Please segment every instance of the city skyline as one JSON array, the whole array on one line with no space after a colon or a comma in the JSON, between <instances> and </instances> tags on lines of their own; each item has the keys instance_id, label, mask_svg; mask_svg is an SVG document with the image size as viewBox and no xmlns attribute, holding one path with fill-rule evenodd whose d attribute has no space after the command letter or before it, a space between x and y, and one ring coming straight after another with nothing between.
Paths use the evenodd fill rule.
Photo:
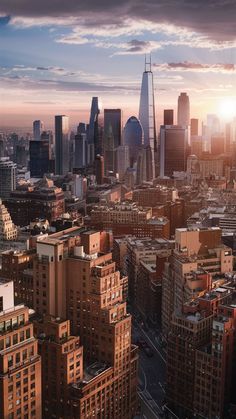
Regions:
<instances>
[{"instance_id":1,"label":"city skyline","mask_svg":"<svg viewBox=\"0 0 236 419\"><path fill-rule=\"evenodd\" d=\"M0 34L2 41L0 49L2 64L0 70L1 121L1 126L30 126L33 119L42 119L47 126L52 126L54 114L65 114L69 116L72 125L81 121L88 122L92 96L99 96L103 104L103 108L122 108L125 121L132 115L138 116L139 97L145 53L152 53L157 120L160 124L164 109L176 109L178 95L183 91L188 93L192 105L191 116L202 119L206 113L218 113L225 117L235 104L234 84L236 71L235 64L235 38L230 21L234 5L215 0L202 8L198 1L198 9L194 7L194 2L182 3L158 1L158 5L151 2L135 2L136 8L129 2L121 2L118 6L111 2L98 5L91 0L87 5L84 1L78 3L71 0L64 5L48 5L44 2L38 7L25 1L19 5L13 1L0 3Z\"/></svg>"}]
</instances>

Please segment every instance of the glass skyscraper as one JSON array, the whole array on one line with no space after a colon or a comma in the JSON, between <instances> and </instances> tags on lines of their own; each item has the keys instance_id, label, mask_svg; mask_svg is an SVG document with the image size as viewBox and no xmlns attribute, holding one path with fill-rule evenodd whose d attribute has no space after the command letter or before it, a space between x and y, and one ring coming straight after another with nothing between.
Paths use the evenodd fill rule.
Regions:
<instances>
[{"instance_id":1,"label":"glass skyscraper","mask_svg":"<svg viewBox=\"0 0 236 419\"><path fill-rule=\"evenodd\" d=\"M93 97L92 100L90 115L89 127L88 134L88 146L90 149L90 158L88 163L93 163L94 157L95 156L101 153L101 142L99 130L99 117L101 110L101 108L98 97Z\"/></svg>"},{"instance_id":2,"label":"glass skyscraper","mask_svg":"<svg viewBox=\"0 0 236 419\"><path fill-rule=\"evenodd\" d=\"M64 175L68 173L69 169L69 118L64 115L55 116L55 170L56 175Z\"/></svg>"},{"instance_id":3,"label":"glass skyscraper","mask_svg":"<svg viewBox=\"0 0 236 419\"><path fill-rule=\"evenodd\" d=\"M147 148L147 160L152 159L148 163L151 169L149 172L149 179L146 180L152 180L155 176L155 156L157 147L156 140L156 134L155 111L154 89L153 80L153 74L151 68L151 57L149 63L145 58L145 70L143 74L142 81L140 101L139 114L139 119L143 129L144 135L144 147Z\"/></svg>"},{"instance_id":4,"label":"glass skyscraper","mask_svg":"<svg viewBox=\"0 0 236 419\"><path fill-rule=\"evenodd\" d=\"M128 146L129 150L130 166L133 167L134 163L137 162L138 153L140 149L143 145L143 130L139 120L134 116L131 116L127 121L125 126L123 135L124 139L124 145Z\"/></svg>"}]
</instances>

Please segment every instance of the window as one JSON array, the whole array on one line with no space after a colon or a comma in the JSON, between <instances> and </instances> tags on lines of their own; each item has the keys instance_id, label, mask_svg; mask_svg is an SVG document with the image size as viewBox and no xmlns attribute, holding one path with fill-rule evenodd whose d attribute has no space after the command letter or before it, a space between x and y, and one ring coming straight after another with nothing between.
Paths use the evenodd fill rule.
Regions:
<instances>
[{"instance_id":1,"label":"window","mask_svg":"<svg viewBox=\"0 0 236 419\"><path fill-rule=\"evenodd\" d=\"M13 365L13 356L11 355L12 356L8 356L8 368L12 367Z\"/></svg>"},{"instance_id":2,"label":"window","mask_svg":"<svg viewBox=\"0 0 236 419\"><path fill-rule=\"evenodd\" d=\"M26 331L26 339L29 339L30 337L30 329L29 327Z\"/></svg>"},{"instance_id":3,"label":"window","mask_svg":"<svg viewBox=\"0 0 236 419\"><path fill-rule=\"evenodd\" d=\"M6 338L6 348L10 347L11 343L10 337L8 335Z\"/></svg>"},{"instance_id":4,"label":"window","mask_svg":"<svg viewBox=\"0 0 236 419\"><path fill-rule=\"evenodd\" d=\"M14 334L13 337L13 345L17 344L18 342L18 334Z\"/></svg>"}]
</instances>

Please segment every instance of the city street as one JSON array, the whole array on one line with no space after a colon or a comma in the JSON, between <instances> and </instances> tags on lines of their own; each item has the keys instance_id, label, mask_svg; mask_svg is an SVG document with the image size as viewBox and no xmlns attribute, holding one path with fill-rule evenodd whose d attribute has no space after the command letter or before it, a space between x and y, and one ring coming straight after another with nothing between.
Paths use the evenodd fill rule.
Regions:
<instances>
[{"instance_id":1,"label":"city street","mask_svg":"<svg viewBox=\"0 0 236 419\"><path fill-rule=\"evenodd\" d=\"M162 405L165 403L165 392L164 388L165 382L165 362L163 350L158 343L158 338L152 331L148 330L144 331L138 322L134 318L133 325L133 332L132 330L133 341L137 343L141 340L146 342L151 351L151 356L147 356L144 350L140 347L139 354L139 396L141 403L141 410L144 418L158 418L163 417Z\"/></svg>"}]
</instances>

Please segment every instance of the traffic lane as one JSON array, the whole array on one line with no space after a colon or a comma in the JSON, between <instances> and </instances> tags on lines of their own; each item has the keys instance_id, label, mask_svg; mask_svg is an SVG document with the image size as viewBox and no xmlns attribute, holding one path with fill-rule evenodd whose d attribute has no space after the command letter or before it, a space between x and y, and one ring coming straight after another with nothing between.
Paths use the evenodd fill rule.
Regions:
<instances>
[{"instance_id":1,"label":"traffic lane","mask_svg":"<svg viewBox=\"0 0 236 419\"><path fill-rule=\"evenodd\" d=\"M164 352L162 345L161 347L160 336L156 332L151 329L144 330L141 326L137 321L134 321L133 324L132 331L133 341L136 342L140 337L145 339L146 341L149 345L151 347L156 351L154 352L158 352L160 357L164 363L166 363L165 356L165 350Z\"/></svg>"},{"instance_id":2,"label":"traffic lane","mask_svg":"<svg viewBox=\"0 0 236 419\"><path fill-rule=\"evenodd\" d=\"M139 350L139 379L142 383L141 390L146 389L146 390L156 402L160 408L165 400L165 394L164 389L166 372L165 371L165 366L160 361L158 355L154 354L152 358L147 357L145 353L141 350Z\"/></svg>"}]
</instances>

